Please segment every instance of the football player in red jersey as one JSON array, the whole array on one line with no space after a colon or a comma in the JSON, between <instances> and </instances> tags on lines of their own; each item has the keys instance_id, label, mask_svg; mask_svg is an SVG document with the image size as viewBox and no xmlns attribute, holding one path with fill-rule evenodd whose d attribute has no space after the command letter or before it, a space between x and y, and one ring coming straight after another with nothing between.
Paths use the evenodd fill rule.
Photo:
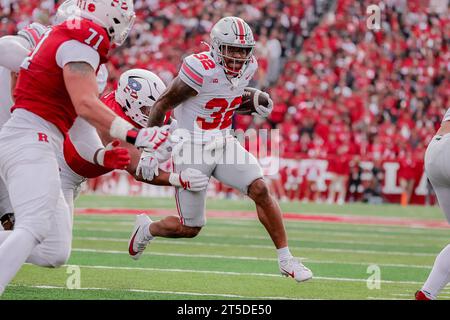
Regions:
<instances>
[{"instance_id":1,"label":"football player in red jersey","mask_svg":"<svg viewBox=\"0 0 450 320\"><path fill-rule=\"evenodd\" d=\"M119 140L113 140L107 135L99 136L95 128L78 116L68 134L65 135L63 151L58 154L58 162L63 195L70 209L67 215L60 214L56 216L58 228L53 228L42 242L34 248L26 262L45 267L58 267L65 263L70 255L70 245L72 241L73 216L74 202L84 181L88 178L94 178L130 163L125 169L138 180L156 185L174 186L178 187L184 185L193 192L201 191L207 187L209 179L199 171L189 168L180 173L171 173L157 170L159 162L155 158L146 168L138 167L141 151L127 143L120 144ZM149 110L165 88L164 83L152 72L141 69L133 69L121 74L117 90L107 94L101 99L105 104L109 108L122 118L139 128L143 127L147 123ZM0 243L5 240L10 233L0 233ZM159 157L162 151L158 151L155 156Z\"/></svg>"},{"instance_id":2,"label":"football player in red jersey","mask_svg":"<svg viewBox=\"0 0 450 320\"><path fill-rule=\"evenodd\" d=\"M246 22L237 17L225 17L218 21L211 30L211 50L188 56L184 59L179 74L160 97L151 110L149 124L154 125L161 125L167 111L175 108L175 117L178 122L178 128L187 132L186 138L183 142L184 155L190 153L198 158L193 160L173 152L175 171L187 168L194 168L248 195L255 203L258 217L268 232L277 250L279 269L283 275L291 277L300 282L312 279L312 272L297 259L293 257L288 247L288 242L279 205L270 193L257 160L254 156L243 148L230 132L234 112L241 104L244 91L257 69L257 62L253 54L255 43L252 31ZM195 237L206 223L205 212L206 191L194 193L177 187L176 196L179 217L172 216L154 222L145 215L138 215L129 242L130 254L133 259L137 259L150 241L156 236L169 237ZM253 112L266 118L272 111L273 103L268 94L259 92L267 96L267 106L255 103ZM214 161L204 161L210 158Z\"/></svg>"},{"instance_id":3,"label":"football player in red jersey","mask_svg":"<svg viewBox=\"0 0 450 320\"><path fill-rule=\"evenodd\" d=\"M50 29L42 38L33 52L22 64L14 94L15 104L12 109L12 115L0 132L0 144L2 148L0 155L0 174L7 186L16 219L15 228L8 237L0 246L0 294L2 293L35 247L45 239L52 228L59 228L55 225L56 215L68 213L69 209L62 194L58 167L57 156L62 147L64 135L68 132L77 116L84 118L101 132L139 147L155 150L168 139L168 127L138 129L117 115L99 100L96 74L100 64L107 61L111 43L122 44L127 37L135 16L132 0L79 0L77 4L79 17L67 21Z\"/></svg>"}]
</instances>

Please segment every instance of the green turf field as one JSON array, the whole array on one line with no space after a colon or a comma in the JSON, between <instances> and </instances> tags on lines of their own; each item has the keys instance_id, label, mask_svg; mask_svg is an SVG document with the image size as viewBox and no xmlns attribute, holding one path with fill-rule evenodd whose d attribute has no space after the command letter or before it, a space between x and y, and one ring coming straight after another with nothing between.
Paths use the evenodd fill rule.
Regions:
<instances>
[{"instance_id":1,"label":"green turf field","mask_svg":"<svg viewBox=\"0 0 450 320\"><path fill-rule=\"evenodd\" d=\"M134 221L134 215L76 215L74 219L74 232L73 251L68 264L80 267L80 289L67 289L67 282L73 280L72 268L46 269L29 265L25 265L5 292L2 299L411 299L414 293L424 282L439 251L450 241L450 229L435 229L382 225L361 225L324 222L286 221L291 251L314 271L314 279L301 284L279 275L275 251L269 237L258 221L252 219L208 218L208 224L195 239L155 239L138 262L130 259L127 253L127 243ZM316 214L335 214L351 216L373 216L394 217L407 219L444 220L439 208L413 206L405 208L393 205L371 206L361 204L339 206L290 203L281 205L285 212ZM174 200L115 197L83 196L77 202L77 208L175 208ZM250 201L230 201L209 199L208 210L254 210ZM376 269L380 271L380 288L371 280ZM450 299L450 285L439 298Z\"/></svg>"}]
</instances>

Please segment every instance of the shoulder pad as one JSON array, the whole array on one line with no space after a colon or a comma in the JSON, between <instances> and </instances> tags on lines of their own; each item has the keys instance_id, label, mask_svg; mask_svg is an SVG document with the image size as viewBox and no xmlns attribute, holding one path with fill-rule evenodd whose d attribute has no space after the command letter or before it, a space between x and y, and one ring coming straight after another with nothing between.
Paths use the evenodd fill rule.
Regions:
<instances>
[{"instance_id":1,"label":"shoulder pad","mask_svg":"<svg viewBox=\"0 0 450 320\"><path fill-rule=\"evenodd\" d=\"M59 25L55 27L63 31L66 36L70 39L76 40L80 42L88 45L95 49L99 53L100 57L100 62L104 64L107 60L107 56L110 48L110 40L106 30L102 27L89 20L85 19L70 19Z\"/></svg>"}]
</instances>

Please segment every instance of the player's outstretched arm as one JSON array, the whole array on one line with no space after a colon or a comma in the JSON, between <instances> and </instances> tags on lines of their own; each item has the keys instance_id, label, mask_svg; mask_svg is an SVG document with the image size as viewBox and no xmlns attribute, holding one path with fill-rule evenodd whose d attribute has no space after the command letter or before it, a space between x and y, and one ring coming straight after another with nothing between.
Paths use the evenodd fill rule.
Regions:
<instances>
[{"instance_id":1,"label":"player's outstretched arm","mask_svg":"<svg viewBox=\"0 0 450 320\"><path fill-rule=\"evenodd\" d=\"M94 69L89 63L83 62L69 62L64 65L63 69L63 73L65 85L77 114L88 122L100 132L109 136L132 144L139 148L146 148L150 150L155 150L169 137L168 127L156 128L146 128L138 130L125 120L119 117L98 98L98 87Z\"/></svg>"},{"instance_id":2,"label":"player's outstretched arm","mask_svg":"<svg viewBox=\"0 0 450 320\"><path fill-rule=\"evenodd\" d=\"M114 112L105 106L98 97L98 85L97 85L95 72L90 64L83 62L72 62L66 64L63 69L63 72L66 88L71 98L71 100L78 115L83 118L100 131L104 133L108 133L111 125L116 116Z\"/></svg>"},{"instance_id":3,"label":"player's outstretched arm","mask_svg":"<svg viewBox=\"0 0 450 320\"><path fill-rule=\"evenodd\" d=\"M177 76L170 84L163 94L160 96L151 109L148 123L148 127L161 126L164 122L165 116L168 111L175 108L181 103L192 97L197 96L197 91L188 85Z\"/></svg>"}]
</instances>

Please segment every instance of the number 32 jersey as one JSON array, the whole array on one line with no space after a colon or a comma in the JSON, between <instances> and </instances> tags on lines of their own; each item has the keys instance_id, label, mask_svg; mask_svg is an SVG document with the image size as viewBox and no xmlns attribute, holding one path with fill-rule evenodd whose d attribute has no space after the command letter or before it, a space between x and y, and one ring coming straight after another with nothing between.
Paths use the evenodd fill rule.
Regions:
<instances>
[{"instance_id":1,"label":"number 32 jersey","mask_svg":"<svg viewBox=\"0 0 450 320\"><path fill-rule=\"evenodd\" d=\"M233 86L231 82L227 78L224 70L215 61L211 55L211 52L203 52L185 57L178 76L184 82L198 92L196 96L188 99L178 106L174 111L174 115L178 122L176 127L190 131L193 140L200 143L209 141L216 136L222 135L231 129L232 119L234 112L241 104L244 91L257 69L257 61L253 56L239 80L237 86Z\"/></svg>"}]
</instances>

